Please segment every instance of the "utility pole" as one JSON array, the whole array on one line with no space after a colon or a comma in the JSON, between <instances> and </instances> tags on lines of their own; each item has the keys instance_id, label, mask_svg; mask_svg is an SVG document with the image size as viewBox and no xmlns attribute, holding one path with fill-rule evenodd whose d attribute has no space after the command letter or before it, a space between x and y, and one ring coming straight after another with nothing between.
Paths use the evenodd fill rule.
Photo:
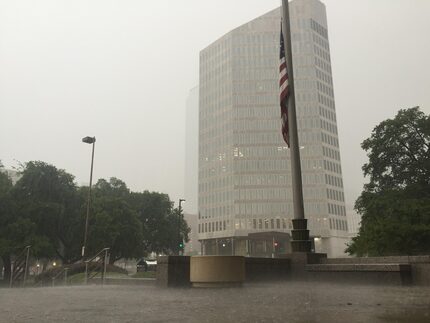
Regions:
<instances>
[{"instance_id":1,"label":"utility pole","mask_svg":"<svg viewBox=\"0 0 430 323\"><path fill-rule=\"evenodd\" d=\"M93 172L94 152L96 139L97 138L88 136L84 138L83 137L82 142L89 144L92 144L92 156L91 160L90 177L89 189L88 191L87 204L86 217L85 224L84 241L81 252L82 252L82 260L84 260L87 243L88 228L89 222L89 218L91 199L91 194L92 182Z\"/></svg>"}]
</instances>

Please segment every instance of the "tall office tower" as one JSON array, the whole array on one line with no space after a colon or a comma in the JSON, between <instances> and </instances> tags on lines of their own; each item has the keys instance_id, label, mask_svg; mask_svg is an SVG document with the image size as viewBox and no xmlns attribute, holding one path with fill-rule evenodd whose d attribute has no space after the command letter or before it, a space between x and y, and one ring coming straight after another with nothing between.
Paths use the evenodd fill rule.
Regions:
<instances>
[{"instance_id":1,"label":"tall office tower","mask_svg":"<svg viewBox=\"0 0 430 323\"><path fill-rule=\"evenodd\" d=\"M289 239L293 215L290 156L280 132L279 79L279 43L281 10L278 8L231 31L200 52L199 119L199 234L204 254L225 254L271 256L289 252ZM325 252L331 257L343 255L348 236L338 140L325 6L319 0L293 0L290 5L296 99L305 206L305 214L314 243L314 251Z\"/></svg>"}]
</instances>

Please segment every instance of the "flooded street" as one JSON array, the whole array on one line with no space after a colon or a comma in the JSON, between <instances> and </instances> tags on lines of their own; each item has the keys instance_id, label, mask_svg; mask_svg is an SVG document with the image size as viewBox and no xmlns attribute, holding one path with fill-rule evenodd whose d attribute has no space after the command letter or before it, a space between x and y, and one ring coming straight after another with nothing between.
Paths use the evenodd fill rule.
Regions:
<instances>
[{"instance_id":1,"label":"flooded street","mask_svg":"<svg viewBox=\"0 0 430 323\"><path fill-rule=\"evenodd\" d=\"M352 286L315 283L282 283L274 284L249 284L241 288L231 289L162 289L152 285L136 286L80 286L47 288L8 289L4 288L0 289L0 322L160 322L349 322L430 322L430 287L390 287Z\"/></svg>"}]
</instances>

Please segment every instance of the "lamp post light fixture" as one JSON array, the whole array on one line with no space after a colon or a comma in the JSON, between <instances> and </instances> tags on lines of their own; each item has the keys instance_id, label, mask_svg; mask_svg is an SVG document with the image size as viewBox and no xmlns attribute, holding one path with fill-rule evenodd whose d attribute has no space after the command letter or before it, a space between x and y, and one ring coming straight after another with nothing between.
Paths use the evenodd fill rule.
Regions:
<instances>
[{"instance_id":1,"label":"lamp post light fixture","mask_svg":"<svg viewBox=\"0 0 430 323\"><path fill-rule=\"evenodd\" d=\"M94 151L96 139L95 137L91 137L87 136L82 139L82 142L89 144L92 144L92 156L91 160L90 179L88 193L87 204L87 208L85 224L84 241L82 248L82 260L84 259L85 255L85 251L87 243L88 228L91 197L92 179L93 173Z\"/></svg>"},{"instance_id":2,"label":"lamp post light fixture","mask_svg":"<svg viewBox=\"0 0 430 323\"><path fill-rule=\"evenodd\" d=\"M178 256L180 255L181 251L181 250L184 246L183 241L181 237L181 229L182 211L182 202L185 202L185 199L179 199L179 205L178 212L179 210L178 219L178 238L179 242L178 251Z\"/></svg>"}]
</instances>

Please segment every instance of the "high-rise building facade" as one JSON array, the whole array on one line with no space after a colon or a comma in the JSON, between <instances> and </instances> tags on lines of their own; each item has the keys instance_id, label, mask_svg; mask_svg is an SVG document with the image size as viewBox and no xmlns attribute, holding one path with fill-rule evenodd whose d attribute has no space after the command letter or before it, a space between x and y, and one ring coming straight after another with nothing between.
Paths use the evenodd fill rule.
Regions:
<instances>
[{"instance_id":1,"label":"high-rise building facade","mask_svg":"<svg viewBox=\"0 0 430 323\"><path fill-rule=\"evenodd\" d=\"M250 255L288 252L288 242L281 250L277 250L275 239L282 239L289 236L293 214L291 178L289 150L282 139L279 100L279 46L281 9L276 9L231 31L200 52L199 118L199 238L203 244L203 252L207 254L235 254ZM348 236L338 139L325 6L319 0L295 0L290 3L291 23L296 100L305 206L305 213L316 252L326 252L330 256L343 255Z\"/></svg>"}]
</instances>

